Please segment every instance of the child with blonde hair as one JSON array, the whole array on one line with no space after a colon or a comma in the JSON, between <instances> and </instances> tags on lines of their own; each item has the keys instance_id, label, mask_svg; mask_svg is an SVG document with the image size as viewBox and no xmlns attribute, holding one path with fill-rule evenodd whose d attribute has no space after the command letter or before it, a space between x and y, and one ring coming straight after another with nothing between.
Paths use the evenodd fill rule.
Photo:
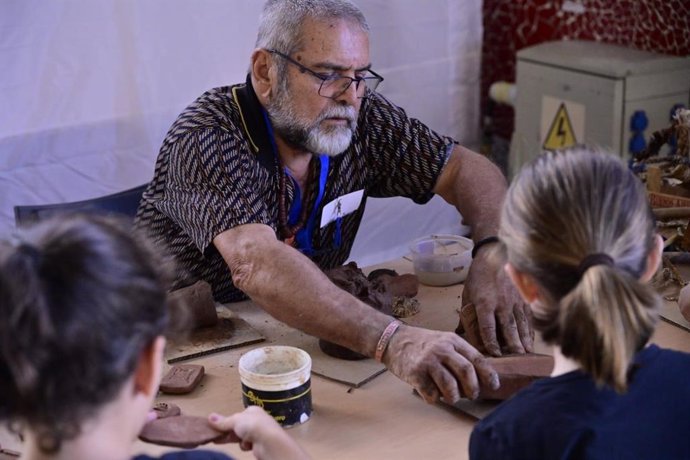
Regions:
<instances>
[{"instance_id":1,"label":"child with blonde hair","mask_svg":"<svg viewBox=\"0 0 690 460\"><path fill-rule=\"evenodd\" d=\"M505 269L532 310L535 328L546 342L554 346L555 367L551 377L536 382L500 406L474 428L470 443L471 459L545 459L590 458L615 459L690 458L690 355L648 344L658 319L660 297L648 283L659 265L663 246L642 184L615 155L578 146L567 151L546 153L524 168L511 185L504 205L499 235L507 261Z\"/></svg>"}]
</instances>

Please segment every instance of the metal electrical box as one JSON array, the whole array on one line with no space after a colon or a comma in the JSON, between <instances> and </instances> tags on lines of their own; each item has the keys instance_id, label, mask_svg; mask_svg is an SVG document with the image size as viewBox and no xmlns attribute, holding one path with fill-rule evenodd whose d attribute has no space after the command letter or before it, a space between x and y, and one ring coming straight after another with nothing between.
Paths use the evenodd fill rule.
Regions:
<instances>
[{"instance_id":1,"label":"metal electrical box","mask_svg":"<svg viewBox=\"0 0 690 460\"><path fill-rule=\"evenodd\" d=\"M524 163L537 156L541 151L561 148L580 143L600 146L616 152L624 158L630 158L630 153L649 140L654 131L669 127L671 110L680 105L688 108L690 101L690 57L675 57L637 50L615 45L584 41L559 41L545 43L520 50L517 54L517 95L515 105L515 130L511 141L510 172L513 176Z\"/></svg>"}]
</instances>

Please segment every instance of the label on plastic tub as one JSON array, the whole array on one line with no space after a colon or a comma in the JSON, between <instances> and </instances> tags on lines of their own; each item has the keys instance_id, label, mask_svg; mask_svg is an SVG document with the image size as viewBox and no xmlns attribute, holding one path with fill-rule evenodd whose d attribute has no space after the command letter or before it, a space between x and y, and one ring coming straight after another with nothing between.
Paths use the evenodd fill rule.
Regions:
<instances>
[{"instance_id":1,"label":"label on plastic tub","mask_svg":"<svg viewBox=\"0 0 690 460\"><path fill-rule=\"evenodd\" d=\"M264 391L253 389L243 383L242 388L243 402L245 407L252 405L256 405L261 407L265 410L279 423L283 426L289 426L304 422L309 419L312 411L312 400L311 395L310 380L307 380L304 384L290 390L274 391Z\"/></svg>"}]
</instances>

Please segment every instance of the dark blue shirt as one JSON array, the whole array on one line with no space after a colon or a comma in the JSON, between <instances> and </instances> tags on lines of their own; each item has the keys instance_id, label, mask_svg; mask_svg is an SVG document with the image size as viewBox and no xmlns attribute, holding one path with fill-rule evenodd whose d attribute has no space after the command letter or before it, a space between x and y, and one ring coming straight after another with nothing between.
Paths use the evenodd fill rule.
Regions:
<instances>
[{"instance_id":1,"label":"dark blue shirt","mask_svg":"<svg viewBox=\"0 0 690 460\"><path fill-rule=\"evenodd\" d=\"M167 453L159 457L152 457L145 455L138 455L131 460L234 460L223 453L206 450L181 450L175 452Z\"/></svg>"},{"instance_id":2,"label":"dark blue shirt","mask_svg":"<svg viewBox=\"0 0 690 460\"><path fill-rule=\"evenodd\" d=\"M651 345L640 351L635 358L628 391L621 395L609 388L598 388L590 376L582 371L574 371L555 377L537 381L501 405L475 427L470 440L470 459L580 459L690 459L690 355Z\"/></svg>"}]
</instances>

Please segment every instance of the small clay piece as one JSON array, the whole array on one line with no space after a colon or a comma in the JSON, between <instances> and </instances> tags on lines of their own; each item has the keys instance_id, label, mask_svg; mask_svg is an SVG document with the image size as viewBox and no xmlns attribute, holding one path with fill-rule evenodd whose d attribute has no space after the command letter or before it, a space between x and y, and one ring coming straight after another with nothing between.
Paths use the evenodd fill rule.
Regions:
<instances>
[{"instance_id":1,"label":"small clay piece","mask_svg":"<svg viewBox=\"0 0 690 460\"><path fill-rule=\"evenodd\" d=\"M205 369L202 365L186 364L181 364L177 365L173 365L166 375L162 379L159 387L161 392L171 394L185 394L190 392L196 387L203 377Z\"/></svg>"},{"instance_id":2,"label":"small clay piece","mask_svg":"<svg viewBox=\"0 0 690 460\"><path fill-rule=\"evenodd\" d=\"M158 402L153 407L153 409L157 415L157 419L161 419L169 417L181 415L181 410L179 406L170 403Z\"/></svg>"},{"instance_id":3,"label":"small clay piece","mask_svg":"<svg viewBox=\"0 0 690 460\"><path fill-rule=\"evenodd\" d=\"M366 359L366 356L347 348L326 340L319 339L318 344L320 349L326 354L330 356L345 360L359 360Z\"/></svg>"},{"instance_id":4,"label":"small clay piece","mask_svg":"<svg viewBox=\"0 0 690 460\"><path fill-rule=\"evenodd\" d=\"M500 386L496 391L489 388L481 388L479 398L484 399L505 400L534 381L549 376L553 369L554 365L554 361L551 355L528 353L529 354L511 355L507 355L500 357L488 357L487 359L497 372L499 376Z\"/></svg>"},{"instance_id":5,"label":"small clay piece","mask_svg":"<svg viewBox=\"0 0 690 460\"><path fill-rule=\"evenodd\" d=\"M393 296L415 297L417 295L419 286L419 281L417 276L413 274L404 274L388 279L387 284L389 290Z\"/></svg>"},{"instance_id":6,"label":"small clay piece","mask_svg":"<svg viewBox=\"0 0 690 460\"><path fill-rule=\"evenodd\" d=\"M218 322L218 316L216 310L211 287L207 282L201 280L189 286L173 291L168 294L168 303L173 311L181 311L185 313L185 327L192 329L215 326Z\"/></svg>"},{"instance_id":7,"label":"small clay piece","mask_svg":"<svg viewBox=\"0 0 690 460\"><path fill-rule=\"evenodd\" d=\"M383 275L390 277L394 277L399 275L398 274L395 270L386 268L379 268L381 269L376 269L372 271L367 276L368 281L373 281L377 278Z\"/></svg>"},{"instance_id":8,"label":"small clay piece","mask_svg":"<svg viewBox=\"0 0 690 460\"><path fill-rule=\"evenodd\" d=\"M367 278L372 284L382 283L386 286L386 290L390 292L391 296L395 297L399 296L410 297L417 296L419 285L418 277L413 274L407 274L399 275L393 270L383 268L372 271Z\"/></svg>"},{"instance_id":9,"label":"small clay piece","mask_svg":"<svg viewBox=\"0 0 690 460\"><path fill-rule=\"evenodd\" d=\"M690 283L681 289L679 294L678 301L679 308L684 318L688 321L690 321Z\"/></svg>"},{"instance_id":10,"label":"small clay piece","mask_svg":"<svg viewBox=\"0 0 690 460\"><path fill-rule=\"evenodd\" d=\"M181 416L170 417L154 420L144 425L139 437L143 441L159 445L170 446L185 448L192 448L221 438L227 434L216 430L210 426L207 419L203 417L180 415Z\"/></svg>"}]
</instances>

